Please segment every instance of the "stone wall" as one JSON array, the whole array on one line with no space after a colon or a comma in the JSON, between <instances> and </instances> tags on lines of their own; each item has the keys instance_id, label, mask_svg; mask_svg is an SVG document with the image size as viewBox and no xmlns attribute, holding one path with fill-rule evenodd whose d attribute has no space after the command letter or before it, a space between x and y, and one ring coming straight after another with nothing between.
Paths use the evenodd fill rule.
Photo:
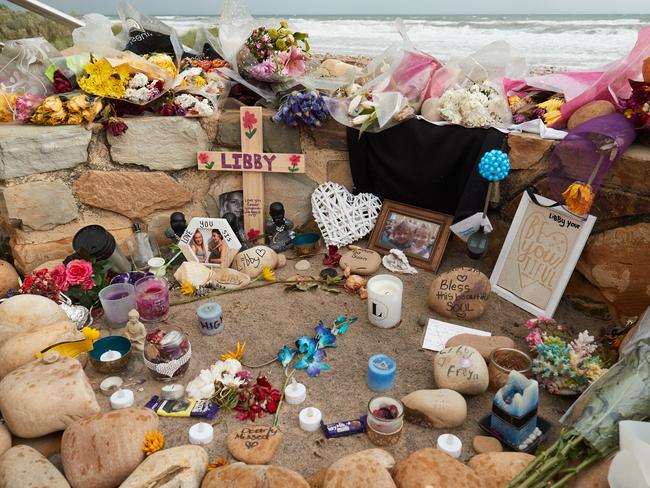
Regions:
<instances>
[{"instance_id":1,"label":"stone wall","mask_svg":"<svg viewBox=\"0 0 650 488\"><path fill-rule=\"evenodd\" d=\"M69 254L72 236L83 226L98 223L108 228L121 243L130 235L132 220L144 221L163 245L171 211L182 210L188 219L195 216L217 215L218 194L241 188L241 174L235 173L197 171L196 152L202 150L234 149L240 146L239 111L226 111L209 118L199 119L154 117L128 119L128 132L118 137L107 135L101 125L48 127L20 126L0 126L0 175L1 183L0 216L3 229L9 237L16 266L21 272L29 272L45 262L60 259ZM579 263L567 293L578 304L601 312L603 302L627 315L639 314L650 302L650 285L643 273L650 259L650 148L636 145L629 149L605 181L592 210L598 221ZM265 151L301 153L306 155L306 173L301 175L271 174L265 176L265 197L267 204L275 200L284 201L289 217L299 224L311 218L310 196L313 189L324 181L336 181L351 189L352 184L344 128L331 120L317 131L301 130L275 125L270 120L271 112L266 110L264 121ZM514 214L522 191L531 184L545 194L547 157L555 143L527 134L511 134L508 139L512 170L509 177L500 188L499 199L495 204L497 215L507 222Z\"/></svg>"}]
</instances>

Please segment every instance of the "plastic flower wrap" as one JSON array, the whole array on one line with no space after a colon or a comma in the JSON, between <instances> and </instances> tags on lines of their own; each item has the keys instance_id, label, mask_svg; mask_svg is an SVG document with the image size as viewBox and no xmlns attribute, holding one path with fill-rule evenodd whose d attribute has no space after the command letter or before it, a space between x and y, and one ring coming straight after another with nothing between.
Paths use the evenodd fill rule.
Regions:
<instances>
[{"instance_id":1,"label":"plastic flower wrap","mask_svg":"<svg viewBox=\"0 0 650 488\"><path fill-rule=\"evenodd\" d=\"M198 94L180 93L172 96L169 102L162 105L160 110L160 114L166 116L177 116L200 117L208 116L214 113L215 108L212 100L204 96Z\"/></svg>"},{"instance_id":2,"label":"plastic flower wrap","mask_svg":"<svg viewBox=\"0 0 650 488\"><path fill-rule=\"evenodd\" d=\"M471 82L466 86L454 89L448 89L440 98L440 114L443 119L453 124L461 125L472 128L499 125L509 122L510 115L503 99L496 89L487 80L479 84Z\"/></svg>"},{"instance_id":3,"label":"plastic flower wrap","mask_svg":"<svg viewBox=\"0 0 650 488\"><path fill-rule=\"evenodd\" d=\"M38 125L78 125L84 122L91 122L95 120L102 110L103 106L102 99L95 96L83 94L70 94L66 95L55 95L45 98L36 108L30 118L31 123Z\"/></svg>"},{"instance_id":4,"label":"plastic flower wrap","mask_svg":"<svg viewBox=\"0 0 650 488\"><path fill-rule=\"evenodd\" d=\"M547 127L555 127L561 119L561 107L565 103L563 95L559 93L541 90L532 90L522 91L508 97L507 101L513 117L513 123L519 124L536 119L541 119Z\"/></svg>"}]
</instances>

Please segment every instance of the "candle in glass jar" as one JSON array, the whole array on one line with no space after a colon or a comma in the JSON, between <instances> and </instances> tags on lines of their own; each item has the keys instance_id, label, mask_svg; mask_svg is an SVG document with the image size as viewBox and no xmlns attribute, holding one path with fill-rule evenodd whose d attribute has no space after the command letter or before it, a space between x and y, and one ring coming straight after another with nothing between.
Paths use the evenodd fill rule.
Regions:
<instances>
[{"instance_id":1,"label":"candle in glass jar","mask_svg":"<svg viewBox=\"0 0 650 488\"><path fill-rule=\"evenodd\" d=\"M404 407L400 400L386 396L376 396L369 401L368 408L368 416L367 420L368 426L378 433L385 434L391 434L401 430L403 423Z\"/></svg>"},{"instance_id":2,"label":"candle in glass jar","mask_svg":"<svg viewBox=\"0 0 650 488\"><path fill-rule=\"evenodd\" d=\"M147 321L157 321L165 319L169 311L169 294L168 283L165 278L153 276L146 276L137 281L135 286L136 298L136 306L142 320Z\"/></svg>"},{"instance_id":3,"label":"candle in glass jar","mask_svg":"<svg viewBox=\"0 0 650 488\"><path fill-rule=\"evenodd\" d=\"M383 328L389 328L394 327L400 323L401 319L403 284L399 278L391 275L377 275L369 280L367 285L368 295L368 310L369 320L373 325Z\"/></svg>"}]
</instances>

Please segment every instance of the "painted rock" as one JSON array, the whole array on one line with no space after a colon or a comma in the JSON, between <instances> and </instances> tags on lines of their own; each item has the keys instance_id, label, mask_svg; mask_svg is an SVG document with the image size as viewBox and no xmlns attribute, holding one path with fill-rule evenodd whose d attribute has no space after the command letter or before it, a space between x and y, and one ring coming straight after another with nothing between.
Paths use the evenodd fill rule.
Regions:
<instances>
[{"instance_id":1,"label":"painted rock","mask_svg":"<svg viewBox=\"0 0 650 488\"><path fill-rule=\"evenodd\" d=\"M284 434L278 429L273 427L260 425L248 425L230 433L227 438L227 446L228 450L233 457L238 460L250 464L268 464L271 460L281 443Z\"/></svg>"},{"instance_id":2,"label":"painted rock","mask_svg":"<svg viewBox=\"0 0 650 488\"><path fill-rule=\"evenodd\" d=\"M462 267L441 274L435 278L431 286L428 298L429 307L444 317L468 320L475 320L484 314L490 295L491 287L488 277L479 271L472 268Z\"/></svg>"},{"instance_id":3,"label":"painted rock","mask_svg":"<svg viewBox=\"0 0 650 488\"><path fill-rule=\"evenodd\" d=\"M17 332L28 332L45 325L68 320L68 317L61 307L55 302L44 297L36 295L16 295L1 303L0 304L0 344Z\"/></svg>"},{"instance_id":4,"label":"painted rock","mask_svg":"<svg viewBox=\"0 0 650 488\"><path fill-rule=\"evenodd\" d=\"M575 111L568 120L567 125L568 129L571 130L580 125L594 118L614 113L616 110L613 104L605 100L594 100L594 101L587 103Z\"/></svg>"},{"instance_id":5,"label":"painted rock","mask_svg":"<svg viewBox=\"0 0 650 488\"><path fill-rule=\"evenodd\" d=\"M389 471L395 464L394 458L387 452L381 449L369 449L345 456L332 464L325 473L322 484L322 488L351 488L362 487L385 488L395 488L395 484Z\"/></svg>"},{"instance_id":6,"label":"painted rock","mask_svg":"<svg viewBox=\"0 0 650 488\"><path fill-rule=\"evenodd\" d=\"M364 275L370 275L376 272L379 268L381 264L381 256L373 250L355 247L343 254L340 260L339 265L344 271L348 266L353 274Z\"/></svg>"},{"instance_id":7,"label":"painted rock","mask_svg":"<svg viewBox=\"0 0 650 488\"><path fill-rule=\"evenodd\" d=\"M154 453L145 459L128 477L120 486L120 488L138 488L151 487L170 488L174 487L191 488L199 488L202 480L207 472L208 455L204 447L193 445L185 445L161 450Z\"/></svg>"},{"instance_id":8,"label":"painted rock","mask_svg":"<svg viewBox=\"0 0 650 488\"><path fill-rule=\"evenodd\" d=\"M0 298L5 297L9 289L16 289L20 286L19 283L19 276L17 272L13 266L9 263L3 260L0 260Z\"/></svg>"},{"instance_id":9,"label":"painted rock","mask_svg":"<svg viewBox=\"0 0 650 488\"><path fill-rule=\"evenodd\" d=\"M440 450L433 448L424 448L414 452L397 464L393 472L394 478L398 488L424 488L428 486L435 487L476 488L485 488L482 481L474 470Z\"/></svg>"},{"instance_id":10,"label":"painted rock","mask_svg":"<svg viewBox=\"0 0 650 488\"><path fill-rule=\"evenodd\" d=\"M0 424L0 456L9 449L12 445L12 441L11 434L9 430L5 424Z\"/></svg>"},{"instance_id":11,"label":"painted rock","mask_svg":"<svg viewBox=\"0 0 650 488\"><path fill-rule=\"evenodd\" d=\"M438 388L444 388L453 390L462 394L473 395L477 395L486 391L489 381L489 375L487 366L485 361L478 351L472 347L464 346L456 346L443 349L437 354L433 360L433 368L434 378Z\"/></svg>"},{"instance_id":12,"label":"painted rock","mask_svg":"<svg viewBox=\"0 0 650 488\"><path fill-rule=\"evenodd\" d=\"M282 268L286 263L286 256L277 253L269 247L265 246L255 246L237 254L233 260L232 267L238 271L247 274L250 278L255 278L261 274L264 267L268 265L271 269Z\"/></svg>"},{"instance_id":13,"label":"painted rock","mask_svg":"<svg viewBox=\"0 0 650 488\"><path fill-rule=\"evenodd\" d=\"M407 421L421 425L438 429L459 427L465 421L467 414L467 405L463 396L458 392L448 389L440 389L436 390L417 390L405 396L401 400L405 408L405 417Z\"/></svg>"},{"instance_id":14,"label":"painted rock","mask_svg":"<svg viewBox=\"0 0 650 488\"><path fill-rule=\"evenodd\" d=\"M4 487L57 488L70 488L70 486L64 477L53 464L37 451L28 446L22 445L18 445L6 451L0 458L0 486Z\"/></svg>"},{"instance_id":15,"label":"painted rock","mask_svg":"<svg viewBox=\"0 0 650 488\"><path fill-rule=\"evenodd\" d=\"M472 442L472 446L476 454L481 454L491 452L503 452L503 447L500 441L494 437L488 436L475 436Z\"/></svg>"},{"instance_id":16,"label":"painted rock","mask_svg":"<svg viewBox=\"0 0 650 488\"><path fill-rule=\"evenodd\" d=\"M469 460L468 464L483 481L485 488L501 488L508 485L535 457L529 454L514 452L492 452L476 455Z\"/></svg>"},{"instance_id":17,"label":"painted rock","mask_svg":"<svg viewBox=\"0 0 650 488\"><path fill-rule=\"evenodd\" d=\"M494 349L503 348L514 348L515 346L513 339L503 336L480 336L472 334L459 334L449 339L444 347L452 347L462 345L472 347L478 351L484 359L488 360L491 353Z\"/></svg>"},{"instance_id":18,"label":"painted rock","mask_svg":"<svg viewBox=\"0 0 650 488\"><path fill-rule=\"evenodd\" d=\"M278 466L254 465L247 465L243 463L234 463L208 472L201 485L201 488L249 488L253 487L268 488L310 488L306 480L299 474L289 469Z\"/></svg>"}]
</instances>

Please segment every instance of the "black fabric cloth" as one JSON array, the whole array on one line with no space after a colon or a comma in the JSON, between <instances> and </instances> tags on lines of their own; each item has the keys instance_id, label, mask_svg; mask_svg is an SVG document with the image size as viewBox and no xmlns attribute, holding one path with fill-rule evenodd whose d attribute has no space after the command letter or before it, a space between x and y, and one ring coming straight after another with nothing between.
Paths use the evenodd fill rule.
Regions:
<instances>
[{"instance_id":1,"label":"black fabric cloth","mask_svg":"<svg viewBox=\"0 0 650 488\"><path fill-rule=\"evenodd\" d=\"M495 129L471 129L458 126L437 126L418 119L413 119L378 133L364 133L359 139L359 131L349 128L347 134L351 170L356 192L370 192L383 199L388 199L452 215L458 220L483 210L488 183L478 172L478 162L486 151L504 148L505 134Z\"/></svg>"}]
</instances>

